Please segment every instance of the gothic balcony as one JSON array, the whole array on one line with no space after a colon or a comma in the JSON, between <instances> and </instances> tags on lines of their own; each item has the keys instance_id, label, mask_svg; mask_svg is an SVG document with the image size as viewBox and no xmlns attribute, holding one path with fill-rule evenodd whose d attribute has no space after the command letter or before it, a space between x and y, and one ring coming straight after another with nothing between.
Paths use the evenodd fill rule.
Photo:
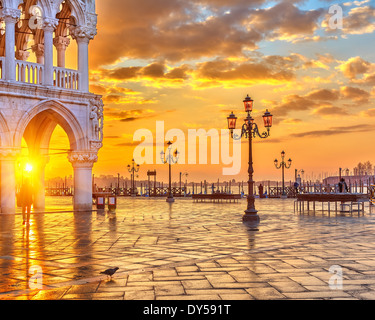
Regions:
<instances>
[{"instance_id":1,"label":"gothic balcony","mask_svg":"<svg viewBox=\"0 0 375 320\"><path fill-rule=\"evenodd\" d=\"M15 71L16 76L15 81L19 83L27 84L40 85L46 85L44 78L44 65L20 60L16 60L15 64L16 72ZM80 79L80 75L78 71L70 69L58 67L53 67L53 86L60 89L64 89L80 91L79 81ZM5 58L0 56L0 80L5 80Z\"/></svg>"}]
</instances>

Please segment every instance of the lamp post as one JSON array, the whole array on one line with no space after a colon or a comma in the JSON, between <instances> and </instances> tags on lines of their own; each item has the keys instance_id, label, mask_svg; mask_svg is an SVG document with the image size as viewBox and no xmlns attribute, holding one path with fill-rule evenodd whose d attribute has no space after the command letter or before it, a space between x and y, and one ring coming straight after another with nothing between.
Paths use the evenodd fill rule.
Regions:
<instances>
[{"instance_id":1,"label":"lamp post","mask_svg":"<svg viewBox=\"0 0 375 320\"><path fill-rule=\"evenodd\" d=\"M349 177L349 174L350 170L347 168L344 169L340 168L339 169L339 177L340 181L342 177L342 172L345 172L347 177L348 175Z\"/></svg>"},{"instance_id":2,"label":"lamp post","mask_svg":"<svg viewBox=\"0 0 375 320\"><path fill-rule=\"evenodd\" d=\"M172 142L169 141L167 144L168 144L168 153L167 157L164 151L163 151L160 153L162 162L165 164L169 163L169 189L168 196L166 201L170 203L174 202L175 201L173 197L171 181L171 166L172 164L176 164L178 161L179 152L176 150L172 155L172 146L171 148Z\"/></svg>"},{"instance_id":3,"label":"lamp post","mask_svg":"<svg viewBox=\"0 0 375 320\"><path fill-rule=\"evenodd\" d=\"M131 173L131 196L136 196L137 194L136 190L135 189L135 173L139 172L140 167L138 163L135 167L135 162L133 158L132 160L132 166L130 165L127 166L129 173Z\"/></svg>"},{"instance_id":4,"label":"lamp post","mask_svg":"<svg viewBox=\"0 0 375 320\"><path fill-rule=\"evenodd\" d=\"M186 197L187 193L187 180L188 174L187 172L183 173L180 172L180 180L181 178L181 177L185 176L185 187L184 190L185 188L184 192Z\"/></svg>"},{"instance_id":5,"label":"lamp post","mask_svg":"<svg viewBox=\"0 0 375 320\"><path fill-rule=\"evenodd\" d=\"M258 127L251 115L253 109L253 105L254 101L248 95L243 102L247 116L245 119L245 123L243 124L240 136L234 133L236 126L237 117L232 112L228 118L228 128L230 131L232 139L239 140L243 137L248 138L249 148L249 159L248 174L249 178L248 182L248 186L247 209L243 218L243 222L248 222L259 223L260 219L257 211L255 208L254 185L253 174L254 174L252 152L252 140L258 136L259 138L264 139L270 137L270 129L272 126L272 117L271 113L267 109L263 117L264 125L267 131L260 134Z\"/></svg>"},{"instance_id":6,"label":"lamp post","mask_svg":"<svg viewBox=\"0 0 375 320\"><path fill-rule=\"evenodd\" d=\"M305 172L302 168L301 170L295 169L295 181L297 181L298 177L300 177L299 173L301 173L303 176Z\"/></svg>"},{"instance_id":7,"label":"lamp post","mask_svg":"<svg viewBox=\"0 0 375 320\"><path fill-rule=\"evenodd\" d=\"M288 165L285 161L285 151L282 151L281 155L282 159L282 160L279 166L278 163L279 163L277 159L275 159L274 163L276 168L279 169L281 168L282 170L282 198L286 198L287 196L285 192L285 173L285 169L289 169L291 167L292 161L290 158L288 161Z\"/></svg>"}]
</instances>

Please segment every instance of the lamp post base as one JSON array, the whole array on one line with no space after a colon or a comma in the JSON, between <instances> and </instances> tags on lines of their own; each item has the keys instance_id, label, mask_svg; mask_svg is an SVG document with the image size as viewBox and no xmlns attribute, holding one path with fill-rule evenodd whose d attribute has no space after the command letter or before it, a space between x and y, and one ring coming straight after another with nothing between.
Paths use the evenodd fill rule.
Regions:
<instances>
[{"instance_id":1,"label":"lamp post base","mask_svg":"<svg viewBox=\"0 0 375 320\"><path fill-rule=\"evenodd\" d=\"M248 227L250 231L259 231L258 227L260 223L260 218L258 214L257 213L249 214L246 213L243 217L243 223Z\"/></svg>"},{"instance_id":2,"label":"lamp post base","mask_svg":"<svg viewBox=\"0 0 375 320\"><path fill-rule=\"evenodd\" d=\"M258 223L259 225L260 221L260 218L258 214L258 211L254 208L249 208L245 211L245 215L243 217L243 221L245 222Z\"/></svg>"},{"instance_id":3,"label":"lamp post base","mask_svg":"<svg viewBox=\"0 0 375 320\"><path fill-rule=\"evenodd\" d=\"M287 199L289 197L286 195L281 195L280 198L283 199Z\"/></svg>"},{"instance_id":4,"label":"lamp post base","mask_svg":"<svg viewBox=\"0 0 375 320\"><path fill-rule=\"evenodd\" d=\"M260 218L258 214L250 214L246 213L243 217L243 221L246 222L255 222L259 223L260 222Z\"/></svg>"},{"instance_id":5,"label":"lamp post base","mask_svg":"<svg viewBox=\"0 0 375 320\"><path fill-rule=\"evenodd\" d=\"M166 202L171 203L175 202L175 199L172 197L168 197L166 200Z\"/></svg>"}]
</instances>

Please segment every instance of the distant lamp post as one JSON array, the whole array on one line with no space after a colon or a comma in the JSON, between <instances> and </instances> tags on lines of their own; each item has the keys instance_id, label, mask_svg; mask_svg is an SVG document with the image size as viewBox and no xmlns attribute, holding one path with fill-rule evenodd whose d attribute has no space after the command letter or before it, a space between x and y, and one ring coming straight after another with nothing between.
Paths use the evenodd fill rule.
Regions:
<instances>
[{"instance_id":1,"label":"distant lamp post","mask_svg":"<svg viewBox=\"0 0 375 320\"><path fill-rule=\"evenodd\" d=\"M291 167L292 161L293 160L289 159L287 164L285 161L285 151L282 151L281 155L282 159L281 163L279 165L279 162L276 158L274 162L276 168L278 169L282 169L282 198L286 198L287 196L285 190L285 169L289 169Z\"/></svg>"},{"instance_id":2,"label":"distant lamp post","mask_svg":"<svg viewBox=\"0 0 375 320\"><path fill-rule=\"evenodd\" d=\"M232 112L227 119L228 123L228 129L230 130L231 136L234 140L239 140L243 137L247 138L249 143L249 157L248 176L249 174L248 186L247 209L243 218L243 222L248 222L259 223L260 219L258 213L258 212L255 208L254 185L253 175L254 173L253 165L252 148L252 140L258 136L259 138L264 139L270 137L270 129L272 126L272 117L271 113L267 109L263 117L264 125L267 131L260 134L258 127L251 115L253 108L254 101L247 95L244 101L245 112L247 112L247 116L245 122L242 126L241 134L240 136L234 133L234 131L236 128L237 117Z\"/></svg>"},{"instance_id":3,"label":"distant lamp post","mask_svg":"<svg viewBox=\"0 0 375 320\"><path fill-rule=\"evenodd\" d=\"M295 181L298 181L298 178L301 178L300 174L304 175L305 172L302 168L301 170L295 169Z\"/></svg>"},{"instance_id":4,"label":"distant lamp post","mask_svg":"<svg viewBox=\"0 0 375 320\"><path fill-rule=\"evenodd\" d=\"M163 150L161 153L160 152L162 162L165 164L169 163L169 187L168 196L166 201L170 203L174 202L175 201L173 197L172 187L171 176L171 168L172 164L176 164L178 162L179 152L176 150L172 155L172 142L169 141L167 144L168 144L168 154L167 156Z\"/></svg>"},{"instance_id":5,"label":"distant lamp post","mask_svg":"<svg viewBox=\"0 0 375 320\"><path fill-rule=\"evenodd\" d=\"M135 186L135 173L138 173L140 168L139 164L135 165L135 162L133 158L132 161L132 166L130 165L127 166L129 173L131 173L131 196L136 196L137 194Z\"/></svg>"},{"instance_id":6,"label":"distant lamp post","mask_svg":"<svg viewBox=\"0 0 375 320\"><path fill-rule=\"evenodd\" d=\"M186 172L184 173L180 172L180 186L181 184L181 180L184 175L185 177L185 189L184 191L186 197L187 191L187 181L188 173ZM181 186L180 187L181 189Z\"/></svg>"},{"instance_id":7,"label":"distant lamp post","mask_svg":"<svg viewBox=\"0 0 375 320\"><path fill-rule=\"evenodd\" d=\"M340 168L339 169L339 178L341 181L343 171L346 175L347 176L349 176L350 170L347 168L344 169Z\"/></svg>"}]
</instances>

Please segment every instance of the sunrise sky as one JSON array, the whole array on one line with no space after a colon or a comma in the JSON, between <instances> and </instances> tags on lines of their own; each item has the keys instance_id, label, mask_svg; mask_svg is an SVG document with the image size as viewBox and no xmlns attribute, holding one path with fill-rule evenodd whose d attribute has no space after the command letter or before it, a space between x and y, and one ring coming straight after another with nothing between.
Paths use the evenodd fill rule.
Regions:
<instances>
[{"instance_id":1,"label":"sunrise sky","mask_svg":"<svg viewBox=\"0 0 375 320\"><path fill-rule=\"evenodd\" d=\"M337 172L339 167L352 169L360 161L375 161L374 139L375 135L375 53L375 1L356 1L339 3L343 10L343 29L330 29L329 24L329 7L337 1L322 1L204 0L97 0L98 34L90 46L91 91L103 96L105 107L105 131L104 146L99 154L99 161L94 167L95 175L108 174L129 176L126 167L131 161L134 148L133 135L136 130L143 128L155 131L156 121L165 121L165 130L173 128L180 129L187 133L187 129L226 129L228 114L233 110L240 120L244 117L242 100L249 94L255 101L254 116L263 129L260 115L268 108L275 117L270 139L254 142L255 180L280 179L281 172L275 169L273 162L285 150L287 158L292 157L293 164L287 175L288 180L294 176L294 169L305 169L306 176ZM242 144L242 170L240 176L222 177L222 165L182 165L174 167L174 180L178 180L178 172L188 172L190 181L226 179L247 180L247 144ZM47 177L70 174L72 170L64 155L52 156L47 169ZM143 166L138 176L144 180L148 169L157 169L159 179L167 179L167 166ZM63 130L56 130L52 140L53 146L69 146ZM77 68L74 43L68 50L68 67Z\"/></svg>"}]
</instances>

